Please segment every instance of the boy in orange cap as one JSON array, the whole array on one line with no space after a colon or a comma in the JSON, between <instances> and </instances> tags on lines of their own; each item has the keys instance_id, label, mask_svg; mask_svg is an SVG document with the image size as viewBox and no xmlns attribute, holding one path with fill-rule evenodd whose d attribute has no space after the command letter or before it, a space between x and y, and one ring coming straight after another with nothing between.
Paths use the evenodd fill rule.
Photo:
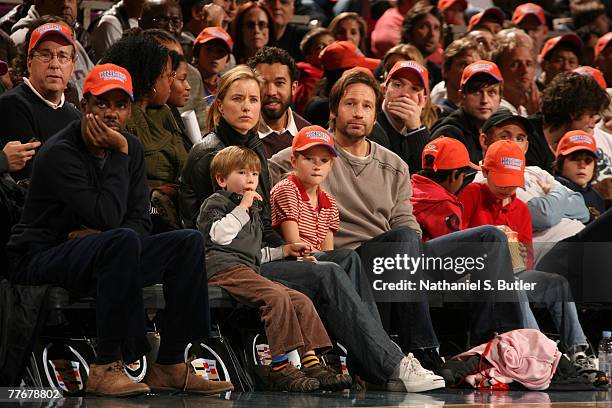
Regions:
<instances>
[{"instance_id":1,"label":"boy in orange cap","mask_svg":"<svg viewBox=\"0 0 612 408\"><path fill-rule=\"evenodd\" d=\"M553 164L553 173L558 181L573 191L580 192L590 213L590 222L600 216L606 209L606 205L605 201L591 185L593 181L597 179L598 175L597 166L597 147L595 139L591 134L578 130L567 132L560 141L557 148L556 155L556 160Z\"/></svg>"},{"instance_id":2,"label":"boy in orange cap","mask_svg":"<svg viewBox=\"0 0 612 408\"><path fill-rule=\"evenodd\" d=\"M463 227L468 228L483 225L505 225L518 234L518 240L526 247L528 269L533 265L532 233L531 216L527 205L516 197L516 189L524 186L525 155L516 143L506 140L502 140L492 144L487 150L482 167L483 175L487 179L487 183L473 183L467 186L459 195L459 199L464 206Z\"/></svg>"}]
</instances>

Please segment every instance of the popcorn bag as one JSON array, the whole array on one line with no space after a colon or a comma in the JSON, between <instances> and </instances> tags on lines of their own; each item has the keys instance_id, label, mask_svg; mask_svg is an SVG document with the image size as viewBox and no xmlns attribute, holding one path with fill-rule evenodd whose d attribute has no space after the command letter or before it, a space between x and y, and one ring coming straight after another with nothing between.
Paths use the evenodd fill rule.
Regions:
<instances>
[{"instance_id":1,"label":"popcorn bag","mask_svg":"<svg viewBox=\"0 0 612 408\"><path fill-rule=\"evenodd\" d=\"M521 256L519 242L518 237L518 233L514 231L508 227L504 225L495 226L503 231L506 235L510 252L513 269L515 273L525 270L526 266L524 258Z\"/></svg>"}]
</instances>

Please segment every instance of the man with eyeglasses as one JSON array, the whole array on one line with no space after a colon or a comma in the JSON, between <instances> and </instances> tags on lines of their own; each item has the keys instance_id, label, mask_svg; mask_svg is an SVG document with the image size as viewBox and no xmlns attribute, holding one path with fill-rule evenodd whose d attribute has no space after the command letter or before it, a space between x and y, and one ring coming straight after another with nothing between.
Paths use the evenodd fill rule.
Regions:
<instances>
[{"instance_id":1,"label":"man with eyeglasses","mask_svg":"<svg viewBox=\"0 0 612 408\"><path fill-rule=\"evenodd\" d=\"M65 101L64 91L74 68L76 47L72 35L72 30L63 23L46 23L44 24L34 24L27 36L28 41L27 56L28 77L21 84L0 96L0 111L3 115L3 124L0 128L0 144L3 146L12 141L26 143L37 140L43 143L53 135L81 116L78 110L71 104ZM23 169L12 174L16 179L29 178L33 159Z\"/></svg>"},{"instance_id":2,"label":"man with eyeglasses","mask_svg":"<svg viewBox=\"0 0 612 408\"><path fill-rule=\"evenodd\" d=\"M68 24L74 32L78 26L77 19L78 0L41 0L35 2L30 8L27 15L18 21L11 29L11 38L17 47L27 44L27 34L34 22L42 17L48 20L44 22L55 22L62 21ZM77 57L75 58L73 72L70 80L71 84L76 88L78 94L74 98L70 99L73 103L77 104L82 95L81 90L84 79L94 65L83 46L73 34Z\"/></svg>"},{"instance_id":3,"label":"man with eyeglasses","mask_svg":"<svg viewBox=\"0 0 612 408\"><path fill-rule=\"evenodd\" d=\"M301 61L302 57L299 45L303 37L309 30L308 26L291 23L295 11L294 0L263 0L264 4L268 6L272 14L276 37L276 46L287 51L295 61Z\"/></svg>"}]
</instances>

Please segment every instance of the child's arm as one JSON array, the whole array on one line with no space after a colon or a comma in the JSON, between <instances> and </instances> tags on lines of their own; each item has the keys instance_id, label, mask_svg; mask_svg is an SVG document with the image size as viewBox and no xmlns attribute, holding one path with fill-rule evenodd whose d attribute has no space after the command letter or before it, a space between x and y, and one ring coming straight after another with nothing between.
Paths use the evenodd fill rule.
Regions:
<instances>
[{"instance_id":1,"label":"child's arm","mask_svg":"<svg viewBox=\"0 0 612 408\"><path fill-rule=\"evenodd\" d=\"M280 225L281 234L285 242L290 243L300 242L301 239L299 233L299 228L297 222L293 220L285 220Z\"/></svg>"},{"instance_id":2,"label":"child's arm","mask_svg":"<svg viewBox=\"0 0 612 408\"><path fill-rule=\"evenodd\" d=\"M328 231L327 235L326 236L321 245L321 250L324 251L330 251L334 249L334 239L332 231Z\"/></svg>"},{"instance_id":3,"label":"child's arm","mask_svg":"<svg viewBox=\"0 0 612 408\"><path fill-rule=\"evenodd\" d=\"M219 199L221 197L213 196L204 202L197 220L197 225L198 229L204 236L208 235L215 244L222 245L226 245L230 244L244 226L251 219L248 213L248 209L252 205L253 199L261 199L258 193L251 191L247 191L244 195L243 199L240 205L235 207L232 211L226 214L223 207L223 201Z\"/></svg>"}]
</instances>

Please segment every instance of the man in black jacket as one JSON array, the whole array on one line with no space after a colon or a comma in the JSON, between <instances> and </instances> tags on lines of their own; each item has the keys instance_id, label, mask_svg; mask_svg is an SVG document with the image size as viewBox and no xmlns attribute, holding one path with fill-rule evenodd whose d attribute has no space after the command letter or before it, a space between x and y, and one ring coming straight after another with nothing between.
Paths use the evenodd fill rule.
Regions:
<instances>
[{"instance_id":1,"label":"man in black jacket","mask_svg":"<svg viewBox=\"0 0 612 408\"><path fill-rule=\"evenodd\" d=\"M421 122L421 113L426 104L429 97L429 78L428 71L415 61L402 61L396 63L390 71L382 88L385 97L382 106L382 114L378 115L377 123L383 128L384 132L374 132L370 135L371 139L399 155L408 165L411 173L415 173L421 170L421 154L425 145L429 142L429 131Z\"/></svg>"},{"instance_id":2,"label":"man in black jacket","mask_svg":"<svg viewBox=\"0 0 612 408\"><path fill-rule=\"evenodd\" d=\"M61 286L73 293L96 296L97 362L90 367L86 392L99 395L122 396L148 392L152 389L183 390L206 394L214 394L233 389L228 382L209 382L192 372L184 361L183 353L188 342L207 336L209 327L207 293L202 237L197 231L176 231L149 237L151 226L143 148L137 138L123 131L131 110L132 86L128 71L114 64L96 66L84 82L83 119L73 122L45 143L34 166L31 185L20 222L15 227L7 247L9 255L9 277L15 283L32 285L49 284ZM120 346L127 339L145 336L145 323L141 287L163 282L166 305L161 322L162 338L156 363L149 367L144 383L134 383L124 373Z\"/></svg>"},{"instance_id":3,"label":"man in black jacket","mask_svg":"<svg viewBox=\"0 0 612 408\"><path fill-rule=\"evenodd\" d=\"M489 61L481 60L469 65L464 69L460 85L460 108L435 124L431 130L432 139L442 136L452 137L462 142L467 147L472 163L478 163L483 159L483 155L479 140L480 128L489 117L498 110L501 101L503 89L503 78L496 64Z\"/></svg>"}]
</instances>

